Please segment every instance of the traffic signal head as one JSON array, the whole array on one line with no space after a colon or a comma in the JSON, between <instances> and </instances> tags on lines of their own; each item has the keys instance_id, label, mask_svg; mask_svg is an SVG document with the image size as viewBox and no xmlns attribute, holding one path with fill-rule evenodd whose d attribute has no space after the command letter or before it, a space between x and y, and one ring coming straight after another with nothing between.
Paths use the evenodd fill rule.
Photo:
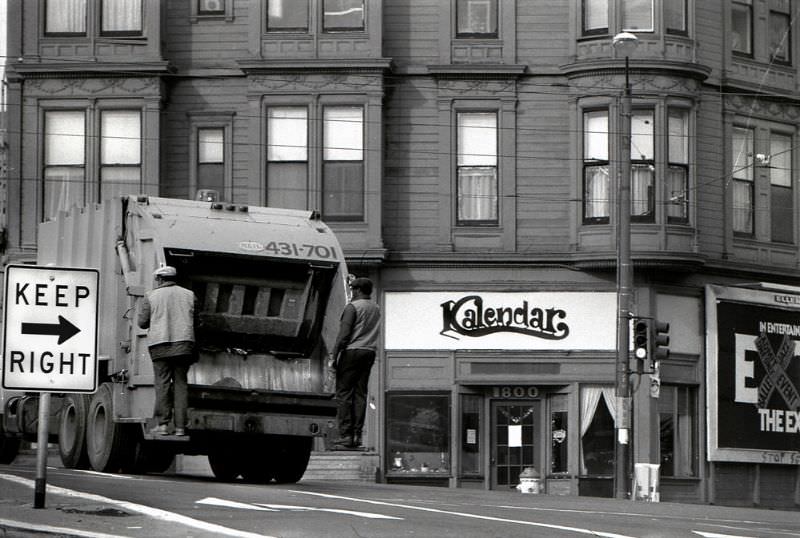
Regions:
<instances>
[{"instance_id":1,"label":"traffic signal head","mask_svg":"<svg viewBox=\"0 0 800 538\"><path fill-rule=\"evenodd\" d=\"M669 333L670 327L669 323L655 320L653 322L653 361L665 360L669 355L669 347L670 340Z\"/></svg>"},{"instance_id":2,"label":"traffic signal head","mask_svg":"<svg viewBox=\"0 0 800 538\"><path fill-rule=\"evenodd\" d=\"M633 324L633 349L634 357L639 361L646 361L650 354L649 346L650 336L650 325L649 320L640 318L635 318Z\"/></svg>"}]
</instances>

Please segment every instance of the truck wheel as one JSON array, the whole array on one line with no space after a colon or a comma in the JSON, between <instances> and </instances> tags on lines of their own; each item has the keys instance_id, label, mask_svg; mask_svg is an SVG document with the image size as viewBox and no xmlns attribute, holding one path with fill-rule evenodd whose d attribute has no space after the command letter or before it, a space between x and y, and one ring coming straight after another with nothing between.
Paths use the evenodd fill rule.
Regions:
<instances>
[{"instance_id":1,"label":"truck wheel","mask_svg":"<svg viewBox=\"0 0 800 538\"><path fill-rule=\"evenodd\" d=\"M242 458L240 453L232 449L218 447L208 454L208 461L215 478L221 481L233 481L241 474Z\"/></svg>"},{"instance_id":2,"label":"truck wheel","mask_svg":"<svg viewBox=\"0 0 800 538\"><path fill-rule=\"evenodd\" d=\"M6 437L0 424L0 464L8 464L12 463L18 454L21 442L20 438Z\"/></svg>"},{"instance_id":3,"label":"truck wheel","mask_svg":"<svg viewBox=\"0 0 800 538\"><path fill-rule=\"evenodd\" d=\"M272 451L273 455L271 459L274 463L274 472L276 482L280 484L290 483L294 483L300 480L305 472L309 461L311 452L313 439L309 437L285 437L278 440L273 445Z\"/></svg>"},{"instance_id":4,"label":"truck wheel","mask_svg":"<svg viewBox=\"0 0 800 538\"><path fill-rule=\"evenodd\" d=\"M66 394L63 399L59 424L59 430L58 443L61 460L65 468L76 469L88 469L90 465L86 446L87 412L91 396L79 394Z\"/></svg>"},{"instance_id":5,"label":"truck wheel","mask_svg":"<svg viewBox=\"0 0 800 538\"><path fill-rule=\"evenodd\" d=\"M89 460L93 469L99 472L116 472L120 470L122 463L129 457L129 452L132 448L131 437L132 429L123 426L132 426L115 423L113 419L112 389L110 383L103 383L92 397L87 414L87 448Z\"/></svg>"}]
</instances>

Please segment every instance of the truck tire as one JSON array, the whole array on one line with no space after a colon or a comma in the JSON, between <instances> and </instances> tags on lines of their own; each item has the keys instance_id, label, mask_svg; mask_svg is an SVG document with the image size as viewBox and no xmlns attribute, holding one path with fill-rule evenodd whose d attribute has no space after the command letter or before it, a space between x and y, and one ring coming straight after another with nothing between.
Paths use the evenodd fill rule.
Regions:
<instances>
[{"instance_id":1,"label":"truck tire","mask_svg":"<svg viewBox=\"0 0 800 538\"><path fill-rule=\"evenodd\" d=\"M223 447L215 447L208 455L209 464L216 479L222 481L233 481L241 474L243 462L242 461L242 455L237 451L231 448Z\"/></svg>"},{"instance_id":2,"label":"truck tire","mask_svg":"<svg viewBox=\"0 0 800 538\"><path fill-rule=\"evenodd\" d=\"M93 396L90 402L87 415L87 448L89 460L93 469L99 472L118 472L126 458L130 458L130 452L133 448L131 442L133 430L130 425L114 423L113 416L112 389L110 383L103 383Z\"/></svg>"},{"instance_id":3,"label":"truck tire","mask_svg":"<svg viewBox=\"0 0 800 538\"><path fill-rule=\"evenodd\" d=\"M64 396L60 414L58 444L61 461L65 468L76 469L88 469L90 464L86 447L87 413L91 397L83 394L68 394Z\"/></svg>"},{"instance_id":4,"label":"truck tire","mask_svg":"<svg viewBox=\"0 0 800 538\"><path fill-rule=\"evenodd\" d=\"M309 461L312 448L313 437L281 437L272 444L271 455L270 459L274 465L274 478L278 484L294 483L300 480L305 472Z\"/></svg>"}]
</instances>

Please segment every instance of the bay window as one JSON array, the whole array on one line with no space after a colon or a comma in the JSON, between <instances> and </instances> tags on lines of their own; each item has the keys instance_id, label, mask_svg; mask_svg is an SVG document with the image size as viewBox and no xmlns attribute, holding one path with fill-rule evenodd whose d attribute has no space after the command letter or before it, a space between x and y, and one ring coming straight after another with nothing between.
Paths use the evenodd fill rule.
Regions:
<instances>
[{"instance_id":1,"label":"bay window","mask_svg":"<svg viewBox=\"0 0 800 538\"><path fill-rule=\"evenodd\" d=\"M609 0L582 0L582 35L607 34L609 29Z\"/></svg>"},{"instance_id":2,"label":"bay window","mask_svg":"<svg viewBox=\"0 0 800 538\"><path fill-rule=\"evenodd\" d=\"M686 35L688 33L687 14L687 0L663 0L664 8L665 29L668 34Z\"/></svg>"},{"instance_id":3,"label":"bay window","mask_svg":"<svg viewBox=\"0 0 800 538\"><path fill-rule=\"evenodd\" d=\"M270 107L267 111L267 202L270 206L298 209L307 209L308 167L308 108L303 106L283 106L279 107Z\"/></svg>"},{"instance_id":4,"label":"bay window","mask_svg":"<svg viewBox=\"0 0 800 538\"><path fill-rule=\"evenodd\" d=\"M615 34L621 31L636 32L651 32L662 31L669 34L675 34L686 35L688 26L687 17L687 0L581 0L581 35L586 36ZM657 17L656 12L657 8L663 16ZM658 20L660 27L655 27Z\"/></svg>"},{"instance_id":5,"label":"bay window","mask_svg":"<svg viewBox=\"0 0 800 538\"><path fill-rule=\"evenodd\" d=\"M731 25L731 50L735 53L746 55L752 55L753 51L752 44L753 9L752 0L732 0Z\"/></svg>"},{"instance_id":6,"label":"bay window","mask_svg":"<svg viewBox=\"0 0 800 538\"><path fill-rule=\"evenodd\" d=\"M655 189L654 133L653 110L648 111L634 111L631 118L631 139L630 143L631 163L631 221L653 222L655 217L654 187Z\"/></svg>"},{"instance_id":7,"label":"bay window","mask_svg":"<svg viewBox=\"0 0 800 538\"><path fill-rule=\"evenodd\" d=\"M85 110L52 110L44 113L44 129L43 212L44 220L53 218L61 211L65 211L74 206L83 206L85 202L85 173L86 137Z\"/></svg>"},{"instance_id":8,"label":"bay window","mask_svg":"<svg viewBox=\"0 0 800 538\"><path fill-rule=\"evenodd\" d=\"M689 147L688 124L688 111L674 107L668 109L668 166L666 179L667 183L667 220L671 223L687 223L689 219L688 211L689 205Z\"/></svg>"},{"instance_id":9,"label":"bay window","mask_svg":"<svg viewBox=\"0 0 800 538\"><path fill-rule=\"evenodd\" d=\"M791 51L791 17L789 9L790 3L787 2L784 10L775 9L771 9L769 13L768 26L769 52L769 61L787 64L791 63L790 49Z\"/></svg>"},{"instance_id":10,"label":"bay window","mask_svg":"<svg viewBox=\"0 0 800 538\"><path fill-rule=\"evenodd\" d=\"M769 148L770 159L769 164L770 199L771 240L775 242L790 243L794 242L794 200L793 177L793 145L792 136L774 131L770 133Z\"/></svg>"},{"instance_id":11,"label":"bay window","mask_svg":"<svg viewBox=\"0 0 800 538\"><path fill-rule=\"evenodd\" d=\"M457 223L461 225L488 224L498 224L498 145L497 112L458 112L457 120Z\"/></svg>"},{"instance_id":12,"label":"bay window","mask_svg":"<svg viewBox=\"0 0 800 538\"><path fill-rule=\"evenodd\" d=\"M650 32L654 30L653 15L653 0L624 0L622 3L622 30L633 32Z\"/></svg>"},{"instance_id":13,"label":"bay window","mask_svg":"<svg viewBox=\"0 0 800 538\"><path fill-rule=\"evenodd\" d=\"M583 140L583 222L588 223L608 223L610 216L610 206L611 188L609 172L609 153L608 114L607 110L585 112L583 124L584 131Z\"/></svg>"},{"instance_id":14,"label":"bay window","mask_svg":"<svg viewBox=\"0 0 800 538\"><path fill-rule=\"evenodd\" d=\"M733 218L733 229L735 233L752 235L754 231L754 165L753 161L754 151L754 128L734 127L732 139L732 170Z\"/></svg>"},{"instance_id":15,"label":"bay window","mask_svg":"<svg viewBox=\"0 0 800 538\"><path fill-rule=\"evenodd\" d=\"M323 197L322 210L324 218L331 220L362 221L364 216L364 109L360 106L326 106L323 110L323 168L322 187Z\"/></svg>"}]
</instances>

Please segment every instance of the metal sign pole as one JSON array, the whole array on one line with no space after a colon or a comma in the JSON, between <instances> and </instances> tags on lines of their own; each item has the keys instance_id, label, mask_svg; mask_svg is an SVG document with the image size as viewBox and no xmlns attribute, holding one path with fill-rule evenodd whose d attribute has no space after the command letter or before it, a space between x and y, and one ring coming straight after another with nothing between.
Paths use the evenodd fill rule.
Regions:
<instances>
[{"instance_id":1,"label":"metal sign pole","mask_svg":"<svg viewBox=\"0 0 800 538\"><path fill-rule=\"evenodd\" d=\"M39 509L45 507L46 482L46 472L48 448L49 424L50 392L42 392L39 398L38 428L37 435L37 461L35 483L34 508Z\"/></svg>"}]
</instances>

